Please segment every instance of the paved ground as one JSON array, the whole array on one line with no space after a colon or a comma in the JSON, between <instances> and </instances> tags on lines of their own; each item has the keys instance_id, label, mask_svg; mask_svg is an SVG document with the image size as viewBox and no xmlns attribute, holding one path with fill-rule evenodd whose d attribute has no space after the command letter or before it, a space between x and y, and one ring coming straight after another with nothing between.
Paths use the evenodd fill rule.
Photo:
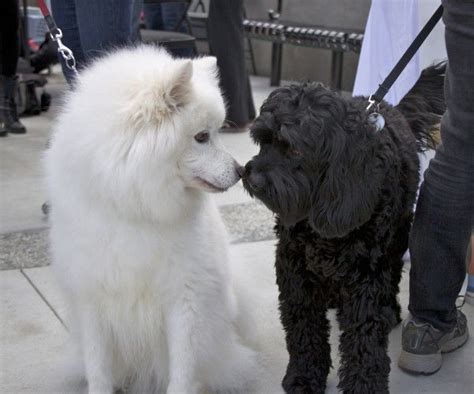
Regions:
<instances>
[{"instance_id":1,"label":"paved ground","mask_svg":"<svg viewBox=\"0 0 474 394\"><path fill-rule=\"evenodd\" d=\"M24 136L10 136L0 141L0 393L85 393L86 385L71 355L66 319L67 309L52 274L46 243L48 225L40 209L45 197L40 164L41 155L47 142L50 125L61 93L66 88L61 77L56 73L51 79L48 89L53 95L53 107L50 112L24 120L29 132ZM287 361L287 356L277 310L275 281L273 269L274 243L272 229L272 215L261 205L251 200L239 184L228 192L216 197L231 237L232 267L250 286L255 298L255 307L261 339L264 367L257 392L268 394L281 392L280 383ZM474 393L474 341L470 341L465 347L454 353L445 355L445 365L437 374L430 377L414 377L401 372L393 362L390 384L392 393ZM226 134L221 137L229 149L242 164L257 151L246 134ZM338 357L336 353L338 333L335 328L331 336L334 365L330 375L328 392L336 393ZM269 92L268 81L263 78L253 78L252 82L255 98L258 105ZM395 361L399 350L401 327L397 327L390 335L390 357ZM401 301L406 315L408 288L407 273L410 267L408 262L402 282ZM474 333L474 308L466 304L464 310L470 319L470 329Z\"/></svg>"}]
</instances>

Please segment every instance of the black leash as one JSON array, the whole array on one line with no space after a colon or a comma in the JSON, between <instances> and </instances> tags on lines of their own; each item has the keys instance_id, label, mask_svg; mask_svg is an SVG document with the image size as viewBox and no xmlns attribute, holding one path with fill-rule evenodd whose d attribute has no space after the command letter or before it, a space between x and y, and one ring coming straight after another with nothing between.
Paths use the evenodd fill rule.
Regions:
<instances>
[{"instance_id":1,"label":"black leash","mask_svg":"<svg viewBox=\"0 0 474 394\"><path fill-rule=\"evenodd\" d=\"M386 78L379 86L378 90L368 98L369 104L366 109L368 111L375 107L375 110L369 115L369 119L376 127L377 131L381 130L385 123L384 119L378 112L379 105L389 90L423 43L434 27L441 18L443 13L443 7L441 4L425 25ZM62 36L62 31L58 28L45 3L44 0L38 0L38 3L49 29L52 40L56 42L58 46L58 51L63 57L68 68L77 73L74 55L70 49L63 44L61 40Z\"/></svg>"},{"instance_id":2,"label":"black leash","mask_svg":"<svg viewBox=\"0 0 474 394\"><path fill-rule=\"evenodd\" d=\"M379 86L378 90L368 98L369 104L366 111L368 111L375 107L374 113L370 114L371 119L370 120L376 127L377 131L381 130L385 123L382 116L378 112L378 108L383 99L394 83L426 39L442 16L443 12L443 7L441 4L439 7L428 21L412 43L408 48L387 77Z\"/></svg>"}]
</instances>

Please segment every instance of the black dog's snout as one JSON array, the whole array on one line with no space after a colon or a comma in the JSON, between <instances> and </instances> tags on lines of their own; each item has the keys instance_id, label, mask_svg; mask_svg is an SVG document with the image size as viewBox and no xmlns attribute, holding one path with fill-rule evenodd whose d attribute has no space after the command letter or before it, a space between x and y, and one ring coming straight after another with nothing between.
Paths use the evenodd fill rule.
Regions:
<instances>
[{"instance_id":1,"label":"black dog's snout","mask_svg":"<svg viewBox=\"0 0 474 394\"><path fill-rule=\"evenodd\" d=\"M253 191L258 191L264 188L265 183L265 179L263 175L255 171L252 171L251 165L252 164L248 163L245 167L245 172L243 176L244 177L249 188Z\"/></svg>"},{"instance_id":2,"label":"black dog's snout","mask_svg":"<svg viewBox=\"0 0 474 394\"><path fill-rule=\"evenodd\" d=\"M252 171L253 164L252 161L248 161L245 165L244 168L244 172L242 176L243 178L247 178L250 174Z\"/></svg>"}]
</instances>

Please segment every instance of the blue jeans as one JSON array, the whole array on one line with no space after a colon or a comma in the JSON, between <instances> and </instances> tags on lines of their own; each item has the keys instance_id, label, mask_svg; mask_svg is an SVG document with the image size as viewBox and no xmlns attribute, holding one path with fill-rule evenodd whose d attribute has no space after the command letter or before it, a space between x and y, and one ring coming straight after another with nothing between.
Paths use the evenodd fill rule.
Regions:
<instances>
[{"instance_id":1,"label":"blue jeans","mask_svg":"<svg viewBox=\"0 0 474 394\"><path fill-rule=\"evenodd\" d=\"M147 3L143 5L144 16L145 18L145 23L148 29L155 30L175 31L176 26L183 16L183 15L186 10L186 4L182 3L165 3L161 4L155 3ZM176 48L171 51L174 56L181 57L193 57L193 50L190 48ZM182 33L190 34L185 23L182 23L178 31Z\"/></svg>"},{"instance_id":2,"label":"blue jeans","mask_svg":"<svg viewBox=\"0 0 474 394\"><path fill-rule=\"evenodd\" d=\"M410 250L412 265L410 273L410 295L409 310L415 316L442 330L450 330L456 323L456 312L455 303L466 274L466 254L474 220L474 52L474 3L465 1L443 0L444 12L443 19L446 26L445 36L448 55L448 66L445 85L445 96L448 109L441 120L441 143L426 172L417 205L415 218L410 238Z\"/></svg>"},{"instance_id":3,"label":"blue jeans","mask_svg":"<svg viewBox=\"0 0 474 394\"><path fill-rule=\"evenodd\" d=\"M146 3L143 8L145 19L145 23L148 29L159 30L174 31L178 22L180 21L186 9L186 4L182 3L165 3L161 4L155 3ZM188 33L188 29L183 23L178 31L185 33Z\"/></svg>"},{"instance_id":4,"label":"blue jeans","mask_svg":"<svg viewBox=\"0 0 474 394\"><path fill-rule=\"evenodd\" d=\"M133 0L52 0L52 10L55 21L63 33L63 43L72 50L79 70L83 67L92 59L110 49L122 46L130 42L132 31L132 20ZM73 81L74 73L62 63L65 76L69 83Z\"/></svg>"}]
</instances>

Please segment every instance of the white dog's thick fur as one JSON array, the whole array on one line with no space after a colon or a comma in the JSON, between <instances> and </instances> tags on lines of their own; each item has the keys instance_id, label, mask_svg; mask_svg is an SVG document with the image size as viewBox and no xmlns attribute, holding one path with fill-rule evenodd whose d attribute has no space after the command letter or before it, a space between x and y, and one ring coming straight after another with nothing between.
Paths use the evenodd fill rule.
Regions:
<instances>
[{"instance_id":1,"label":"white dog's thick fur","mask_svg":"<svg viewBox=\"0 0 474 394\"><path fill-rule=\"evenodd\" d=\"M236 296L229 271L226 231L214 202L206 191L223 191L238 181L238 164L219 144L216 134L224 119L225 107L218 87L215 59L179 60L156 48L140 47L115 52L97 61L79 76L75 89L67 97L45 159L51 205L51 243L54 265L70 302L74 328L78 333L90 392L111 393L115 387L129 387L132 391L149 392L167 389L168 393L194 394L202 387L218 390L245 389L257 367L256 352L244 344L243 331L248 331L248 322Z\"/></svg>"}]
</instances>

